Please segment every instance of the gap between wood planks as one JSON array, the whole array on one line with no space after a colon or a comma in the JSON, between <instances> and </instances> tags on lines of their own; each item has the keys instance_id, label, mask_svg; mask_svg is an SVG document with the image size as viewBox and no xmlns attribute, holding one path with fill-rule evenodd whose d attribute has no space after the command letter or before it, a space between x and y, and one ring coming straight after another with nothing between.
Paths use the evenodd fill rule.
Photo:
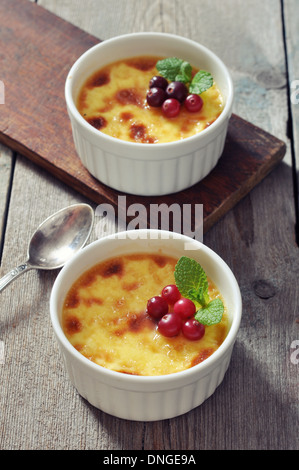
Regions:
<instances>
[{"instance_id":1,"label":"gap between wood planks","mask_svg":"<svg viewBox=\"0 0 299 470\"><path fill-rule=\"evenodd\" d=\"M9 181L7 194L6 197L6 201L5 208L3 216L3 221L2 232L0 240L0 266L1 266L3 251L5 238L7 222L11 196L13 182L15 166L17 155L16 151L12 153L11 162L11 168Z\"/></svg>"},{"instance_id":2,"label":"gap between wood planks","mask_svg":"<svg viewBox=\"0 0 299 470\"><path fill-rule=\"evenodd\" d=\"M280 0L281 8L282 27L283 37L283 42L285 58L285 62L287 85L287 93L288 115L287 130L286 128L287 135L290 141L290 146L292 166L293 191L294 197L295 223L294 227L295 235L295 240L298 247L299 245L299 197L298 180L296 168L296 157L294 141L294 133L293 129L294 123L291 104L291 97L290 82L289 71L288 54L286 36L285 16L284 7L284 0Z\"/></svg>"}]
</instances>

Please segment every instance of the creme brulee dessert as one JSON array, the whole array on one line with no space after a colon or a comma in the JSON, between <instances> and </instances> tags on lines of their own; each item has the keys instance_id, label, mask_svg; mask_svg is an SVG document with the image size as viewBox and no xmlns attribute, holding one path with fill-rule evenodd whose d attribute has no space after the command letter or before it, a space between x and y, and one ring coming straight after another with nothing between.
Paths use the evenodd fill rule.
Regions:
<instances>
[{"instance_id":1,"label":"creme brulee dessert","mask_svg":"<svg viewBox=\"0 0 299 470\"><path fill-rule=\"evenodd\" d=\"M223 99L215 81L210 88L200 94L203 104L199 111L189 112L184 104L180 105L180 113L174 117L165 117L160 107L149 106L147 99L150 81L157 73L156 64L162 58L149 56L130 58L112 63L95 72L85 83L80 91L77 103L77 107L81 115L94 127L104 133L116 138L130 142L147 143L166 143L181 140L199 133L213 123L219 116L223 109ZM195 68L192 74L196 73Z\"/></svg>"},{"instance_id":2,"label":"creme brulee dessert","mask_svg":"<svg viewBox=\"0 0 299 470\"><path fill-rule=\"evenodd\" d=\"M225 307L221 322L210 326L205 326L205 331L201 339L193 341L186 338L181 331L174 336L168 337L161 334L156 322L149 314L146 307L148 299L160 293L164 286L174 284L174 270L178 259L160 254L133 254L110 259L96 265L83 274L73 285L66 296L63 308L62 324L64 332L71 344L83 355L90 360L108 369L123 373L144 376L155 376L175 373L192 367L209 357L222 343L228 333L228 319ZM208 279L210 299L222 298L216 286Z\"/></svg>"}]
</instances>

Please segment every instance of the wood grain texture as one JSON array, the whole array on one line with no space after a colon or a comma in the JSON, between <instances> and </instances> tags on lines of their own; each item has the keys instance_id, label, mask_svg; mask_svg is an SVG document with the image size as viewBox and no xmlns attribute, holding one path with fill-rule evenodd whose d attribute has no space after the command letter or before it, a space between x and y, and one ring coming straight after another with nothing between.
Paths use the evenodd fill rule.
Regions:
<instances>
[{"instance_id":1,"label":"wood grain texture","mask_svg":"<svg viewBox=\"0 0 299 470\"><path fill-rule=\"evenodd\" d=\"M223 382L214 395L200 407L178 418L154 423L134 423L114 418L88 405L76 392L66 376L50 323L48 301L57 272L28 272L1 294L0 313L0 340L4 342L5 364L0 366L0 448L11 450L29 449L78 450L165 450L188 449L201 459L200 450L290 450L299 448L298 435L298 365L290 359L295 350L292 344L299 339L298 250L294 235L294 205L290 147L293 142L286 131L289 117L283 30L280 0L234 0L201 2L197 0L108 0L38 0L39 4L95 36L104 39L126 32L151 30L171 32L192 38L215 50L229 66L236 90L234 113L287 143L285 159L215 224L205 235L204 242L221 256L232 269L240 285L243 301L243 316L230 367ZM53 212L71 203L90 200L23 156L18 154L11 186L1 268L1 275L23 259L29 237L36 226ZM289 59L296 56L296 32L286 23L286 37L291 38L288 49ZM101 236L105 228L97 218L91 241ZM295 23L294 0L283 0L283 4ZM113 232L116 228L112 221L107 229ZM101 460L101 453L96 451L97 465ZM7 164L10 160L10 151L6 150ZM299 132L295 118L292 123ZM28 49L38 46L28 43ZM0 50L1 62L5 51Z\"/></svg>"},{"instance_id":2,"label":"wood grain texture","mask_svg":"<svg viewBox=\"0 0 299 470\"><path fill-rule=\"evenodd\" d=\"M118 216L118 192L98 182L83 166L75 151L64 96L64 84L66 75L73 62L82 52L98 42L97 38L90 35L62 20L37 5L32 5L26 0L2 0L0 13L1 29L0 47L5 50L11 67L4 66L3 77L5 83L9 83L10 94L5 107L6 112L0 115L0 141L27 157L85 196L98 203L107 202L112 204ZM285 143L234 115L230 122L227 142L219 165L200 183L185 191L164 197L145 197L127 196L127 204L142 203L146 208L148 215L150 204L174 204L204 204L203 227L204 233L268 174L285 155ZM13 7L17 7L19 14L16 18ZM149 222L149 215L147 220L143 221L143 226L147 226ZM193 220L193 231L199 229ZM45 39L41 45L39 40L42 34ZM17 104L22 101L22 110ZM34 45L28 50L28 43ZM9 30L4 28L10 23Z\"/></svg>"}]
</instances>

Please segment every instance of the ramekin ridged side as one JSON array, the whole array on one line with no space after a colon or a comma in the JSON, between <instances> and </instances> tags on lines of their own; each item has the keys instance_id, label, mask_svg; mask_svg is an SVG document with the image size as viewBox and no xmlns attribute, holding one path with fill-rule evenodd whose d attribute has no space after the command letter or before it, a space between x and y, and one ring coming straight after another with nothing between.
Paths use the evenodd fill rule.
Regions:
<instances>
[{"instance_id":1,"label":"ramekin ridged side","mask_svg":"<svg viewBox=\"0 0 299 470\"><path fill-rule=\"evenodd\" d=\"M60 349L70 380L80 395L84 398L92 405L101 410L118 418L136 421L154 421L168 419L176 417L188 412L200 405L211 396L222 382L229 365L233 346L228 350L226 355L210 370L204 375L192 382L182 386L178 381L170 385L168 389L161 391L159 386L155 387L152 386L146 387L142 390L134 390L134 385L130 391L122 387L121 383L114 385L100 381L87 371L85 367L81 368L76 359L60 344Z\"/></svg>"},{"instance_id":2,"label":"ramekin ridged side","mask_svg":"<svg viewBox=\"0 0 299 470\"><path fill-rule=\"evenodd\" d=\"M71 118L74 142L78 154L83 164L95 178L100 178L101 182L114 189L132 194L148 196L163 195L177 192L192 186L209 174L216 165L223 151L228 125L228 120L222 124L217 136L191 153L183 154L175 158L159 159L132 158L107 151L101 148L89 138L75 121Z\"/></svg>"}]
</instances>

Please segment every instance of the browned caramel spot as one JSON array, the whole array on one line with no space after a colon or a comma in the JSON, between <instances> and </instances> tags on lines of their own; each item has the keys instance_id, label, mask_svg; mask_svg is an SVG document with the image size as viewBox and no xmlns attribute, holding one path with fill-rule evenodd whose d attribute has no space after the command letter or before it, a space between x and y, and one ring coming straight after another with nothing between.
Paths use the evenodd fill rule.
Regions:
<instances>
[{"instance_id":1,"label":"browned caramel spot","mask_svg":"<svg viewBox=\"0 0 299 470\"><path fill-rule=\"evenodd\" d=\"M90 124L94 127L99 130L107 125L107 122L105 118L103 117L96 117L92 118L88 118L87 121Z\"/></svg>"},{"instance_id":2,"label":"browned caramel spot","mask_svg":"<svg viewBox=\"0 0 299 470\"><path fill-rule=\"evenodd\" d=\"M78 100L78 102L79 108L86 107L87 90L85 89L83 89L80 94ZM82 116L85 118L85 115Z\"/></svg>"},{"instance_id":3,"label":"browned caramel spot","mask_svg":"<svg viewBox=\"0 0 299 470\"><path fill-rule=\"evenodd\" d=\"M103 300L99 298L84 298L84 301L83 301L85 305L90 306L94 305L94 304L98 305L102 305L103 304Z\"/></svg>"},{"instance_id":4,"label":"browned caramel spot","mask_svg":"<svg viewBox=\"0 0 299 470\"><path fill-rule=\"evenodd\" d=\"M103 269L101 269L101 275L106 278L111 276L114 275L118 275L120 278L123 274L123 264L122 260L117 258L104 264Z\"/></svg>"},{"instance_id":5,"label":"browned caramel spot","mask_svg":"<svg viewBox=\"0 0 299 470\"><path fill-rule=\"evenodd\" d=\"M145 313L147 312L142 312L138 314L128 314L127 317L127 321L123 324L121 328L115 330L114 333L117 336L121 336L128 332L130 332L137 333L146 328L151 328L152 330L155 326L155 325L151 318Z\"/></svg>"},{"instance_id":6,"label":"browned caramel spot","mask_svg":"<svg viewBox=\"0 0 299 470\"><path fill-rule=\"evenodd\" d=\"M202 362L210 356L214 351L214 349L212 348L207 348L203 350L202 350L199 355L198 355L193 359L191 363L191 367L192 367Z\"/></svg>"},{"instance_id":7,"label":"browned caramel spot","mask_svg":"<svg viewBox=\"0 0 299 470\"><path fill-rule=\"evenodd\" d=\"M138 140L143 140L146 134L146 129L144 125L142 125L132 124L130 128L130 134L133 139Z\"/></svg>"},{"instance_id":8,"label":"browned caramel spot","mask_svg":"<svg viewBox=\"0 0 299 470\"><path fill-rule=\"evenodd\" d=\"M127 255L127 258L130 260L141 261L150 257L150 255L147 255L142 253L139 253L135 254L131 254Z\"/></svg>"},{"instance_id":9,"label":"browned caramel spot","mask_svg":"<svg viewBox=\"0 0 299 470\"><path fill-rule=\"evenodd\" d=\"M68 308L75 308L79 305L80 301L78 294L78 293L75 289L71 289L69 292L68 297L67 295L65 306Z\"/></svg>"},{"instance_id":10,"label":"browned caramel spot","mask_svg":"<svg viewBox=\"0 0 299 470\"><path fill-rule=\"evenodd\" d=\"M123 89L117 92L116 94L116 98L120 103L124 105L129 104L133 104L137 106L141 106L142 102L142 99L134 88L130 88L132 89Z\"/></svg>"},{"instance_id":11,"label":"browned caramel spot","mask_svg":"<svg viewBox=\"0 0 299 470\"><path fill-rule=\"evenodd\" d=\"M109 83L110 79L110 78L109 74L101 71L100 73L97 73L92 76L88 84L91 87L100 87Z\"/></svg>"},{"instance_id":12,"label":"browned caramel spot","mask_svg":"<svg viewBox=\"0 0 299 470\"><path fill-rule=\"evenodd\" d=\"M83 354L85 357L94 362L98 362L98 360L103 360L107 362L107 363L111 362L111 354L108 352L104 350L101 350L94 354Z\"/></svg>"},{"instance_id":13,"label":"browned caramel spot","mask_svg":"<svg viewBox=\"0 0 299 470\"><path fill-rule=\"evenodd\" d=\"M82 325L79 319L75 316L69 316L65 321L65 327L68 334L74 334L82 330Z\"/></svg>"},{"instance_id":14,"label":"browned caramel spot","mask_svg":"<svg viewBox=\"0 0 299 470\"><path fill-rule=\"evenodd\" d=\"M217 330L217 343L219 347L223 342L226 336L226 329L225 325L221 324L219 324Z\"/></svg>"},{"instance_id":15,"label":"browned caramel spot","mask_svg":"<svg viewBox=\"0 0 299 470\"><path fill-rule=\"evenodd\" d=\"M120 114L120 116L121 120L126 121L128 121L134 117L134 115L132 113L128 112L124 112Z\"/></svg>"},{"instance_id":16,"label":"browned caramel spot","mask_svg":"<svg viewBox=\"0 0 299 470\"><path fill-rule=\"evenodd\" d=\"M132 124L130 127L130 137L136 141L138 142L147 143L154 143L155 139L147 134L146 129L146 127L142 124Z\"/></svg>"},{"instance_id":17,"label":"browned caramel spot","mask_svg":"<svg viewBox=\"0 0 299 470\"><path fill-rule=\"evenodd\" d=\"M214 123L216 119L214 119L206 123L205 128L208 128L212 123L213 125L213 121Z\"/></svg>"},{"instance_id":18,"label":"browned caramel spot","mask_svg":"<svg viewBox=\"0 0 299 470\"><path fill-rule=\"evenodd\" d=\"M143 311L142 313L137 315L135 314L131 315L128 320L128 328L131 332L132 331L136 332L141 330L144 325L145 327L145 322L147 317L145 313Z\"/></svg>"},{"instance_id":19,"label":"browned caramel spot","mask_svg":"<svg viewBox=\"0 0 299 470\"><path fill-rule=\"evenodd\" d=\"M168 259L164 256L153 256L153 259L156 264L160 267L164 267L167 263Z\"/></svg>"},{"instance_id":20,"label":"browned caramel spot","mask_svg":"<svg viewBox=\"0 0 299 470\"><path fill-rule=\"evenodd\" d=\"M136 281L135 282L129 283L125 283L122 285L122 289L127 290L125 291L130 291L138 289L140 287L140 283Z\"/></svg>"},{"instance_id":21,"label":"browned caramel spot","mask_svg":"<svg viewBox=\"0 0 299 470\"><path fill-rule=\"evenodd\" d=\"M155 67L157 60L156 58L148 57L139 57L127 61L127 64L130 66L142 71L147 71Z\"/></svg>"},{"instance_id":22,"label":"browned caramel spot","mask_svg":"<svg viewBox=\"0 0 299 470\"><path fill-rule=\"evenodd\" d=\"M186 133L190 131L192 129L193 123L189 120L186 119L185 122L184 120L181 126L181 131Z\"/></svg>"},{"instance_id":23,"label":"browned caramel spot","mask_svg":"<svg viewBox=\"0 0 299 470\"><path fill-rule=\"evenodd\" d=\"M216 117L208 122L206 124L205 128L209 127L212 123L213 124L220 115L222 113L218 112L220 113L217 113Z\"/></svg>"},{"instance_id":24,"label":"browned caramel spot","mask_svg":"<svg viewBox=\"0 0 299 470\"><path fill-rule=\"evenodd\" d=\"M77 285L79 287L87 287L93 284L95 281L97 277L97 269L95 266L94 268L87 272L82 276L79 279Z\"/></svg>"}]
</instances>

